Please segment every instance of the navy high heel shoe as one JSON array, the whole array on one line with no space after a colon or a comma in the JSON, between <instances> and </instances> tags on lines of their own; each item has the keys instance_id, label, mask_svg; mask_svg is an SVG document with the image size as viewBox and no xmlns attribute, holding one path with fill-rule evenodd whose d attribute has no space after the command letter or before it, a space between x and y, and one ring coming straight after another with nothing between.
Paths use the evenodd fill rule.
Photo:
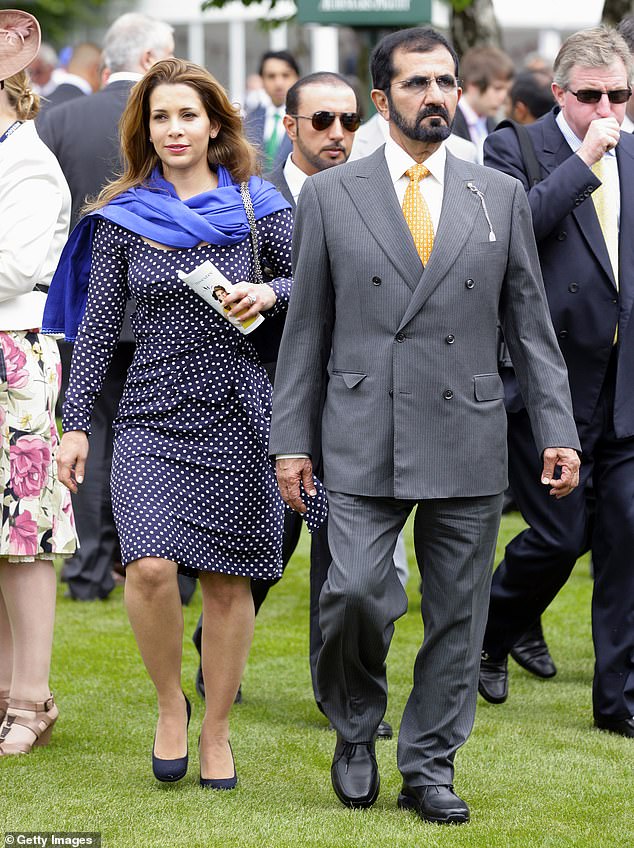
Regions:
<instances>
[{"instance_id":1,"label":"navy high heel shoe","mask_svg":"<svg viewBox=\"0 0 634 848\"><path fill-rule=\"evenodd\" d=\"M221 778L213 779L203 778L201 773L200 780L200 787L218 790L233 790L236 786L238 781L233 753L230 741L229 746L231 752L233 765L233 776L229 778ZM199 738L198 744L200 750L200 736Z\"/></svg>"},{"instance_id":2,"label":"navy high heel shoe","mask_svg":"<svg viewBox=\"0 0 634 848\"><path fill-rule=\"evenodd\" d=\"M186 775L188 767L188 752L183 758L169 759L162 759L155 756L153 742L152 755L152 768L154 777L161 782L175 782L181 779ZM187 715L187 727L189 727L191 712L191 705L186 695L184 695L186 703Z\"/></svg>"}]
</instances>

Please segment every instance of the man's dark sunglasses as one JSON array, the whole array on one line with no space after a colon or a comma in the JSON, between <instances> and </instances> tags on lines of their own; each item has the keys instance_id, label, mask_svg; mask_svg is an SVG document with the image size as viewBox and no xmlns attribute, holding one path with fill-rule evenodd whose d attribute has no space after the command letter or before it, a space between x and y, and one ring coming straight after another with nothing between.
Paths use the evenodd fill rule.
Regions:
<instances>
[{"instance_id":1,"label":"man's dark sunglasses","mask_svg":"<svg viewBox=\"0 0 634 848\"><path fill-rule=\"evenodd\" d=\"M336 118L339 117L343 128L348 131L354 132L359 128L361 121L359 114L355 112L346 112L338 113L327 111L317 111L311 116L297 115L290 115L294 118L300 118L310 120L315 131L323 131L332 125Z\"/></svg>"},{"instance_id":2,"label":"man's dark sunglasses","mask_svg":"<svg viewBox=\"0 0 634 848\"><path fill-rule=\"evenodd\" d=\"M612 104L621 104L627 102L633 91L629 88L613 90L605 92L593 89L583 89L576 92L568 89L571 94L576 97L579 102L587 104L597 104L605 93Z\"/></svg>"}]
</instances>

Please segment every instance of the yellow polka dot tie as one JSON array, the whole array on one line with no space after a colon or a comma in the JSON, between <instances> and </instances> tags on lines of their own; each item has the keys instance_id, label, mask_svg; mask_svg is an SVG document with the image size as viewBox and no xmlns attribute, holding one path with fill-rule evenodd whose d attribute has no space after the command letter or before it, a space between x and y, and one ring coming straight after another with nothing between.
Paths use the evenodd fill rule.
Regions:
<instances>
[{"instance_id":1,"label":"yellow polka dot tie","mask_svg":"<svg viewBox=\"0 0 634 848\"><path fill-rule=\"evenodd\" d=\"M403 199L403 210L404 216L412 235L418 253L424 266L426 265L433 247L434 237L433 223L429 209L421 193L419 184L422 179L429 175L430 171L422 164L418 164L405 171L410 180Z\"/></svg>"}]
</instances>

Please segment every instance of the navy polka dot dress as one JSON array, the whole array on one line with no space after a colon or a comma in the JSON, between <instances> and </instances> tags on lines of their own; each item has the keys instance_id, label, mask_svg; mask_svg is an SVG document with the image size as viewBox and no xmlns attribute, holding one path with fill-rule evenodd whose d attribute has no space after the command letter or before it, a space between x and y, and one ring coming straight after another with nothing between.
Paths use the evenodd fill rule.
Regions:
<instances>
[{"instance_id":1,"label":"navy polka dot dress","mask_svg":"<svg viewBox=\"0 0 634 848\"><path fill-rule=\"evenodd\" d=\"M177 269L188 273L208 258L234 283L253 278L250 240L228 246L207 245L178 250L159 249L109 221L99 220L95 233L87 308L75 345L63 419L64 430L89 430L90 414L119 335L128 296L137 301L132 323L136 340L136 349L115 423L115 439L112 472L113 509L124 564L148 555L174 560L182 573L214 572L272 580L280 575L283 507L268 454L272 387L250 341L177 278ZM266 315L272 316L287 308L290 293L292 217L288 209L265 216L257 222L263 261L277 276L270 284L277 293L277 303Z\"/></svg>"}]
</instances>

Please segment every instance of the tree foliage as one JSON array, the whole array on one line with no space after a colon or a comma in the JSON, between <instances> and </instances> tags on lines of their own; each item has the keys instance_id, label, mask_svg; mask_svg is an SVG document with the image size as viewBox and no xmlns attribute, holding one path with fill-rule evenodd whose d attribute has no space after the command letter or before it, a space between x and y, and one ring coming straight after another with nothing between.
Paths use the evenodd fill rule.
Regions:
<instances>
[{"instance_id":1,"label":"tree foliage","mask_svg":"<svg viewBox=\"0 0 634 848\"><path fill-rule=\"evenodd\" d=\"M107 6L108 0L37 0L37 2L28 2L28 0L11 0L0 4L0 9L15 8L22 8L35 15L41 26L43 40L53 43L56 47L60 47L68 42L70 33L79 25L83 23L94 23L95 15Z\"/></svg>"},{"instance_id":2,"label":"tree foliage","mask_svg":"<svg viewBox=\"0 0 634 848\"><path fill-rule=\"evenodd\" d=\"M622 18L628 15L634 15L634 0L605 0L602 13L602 23L611 26L616 26Z\"/></svg>"}]
</instances>

